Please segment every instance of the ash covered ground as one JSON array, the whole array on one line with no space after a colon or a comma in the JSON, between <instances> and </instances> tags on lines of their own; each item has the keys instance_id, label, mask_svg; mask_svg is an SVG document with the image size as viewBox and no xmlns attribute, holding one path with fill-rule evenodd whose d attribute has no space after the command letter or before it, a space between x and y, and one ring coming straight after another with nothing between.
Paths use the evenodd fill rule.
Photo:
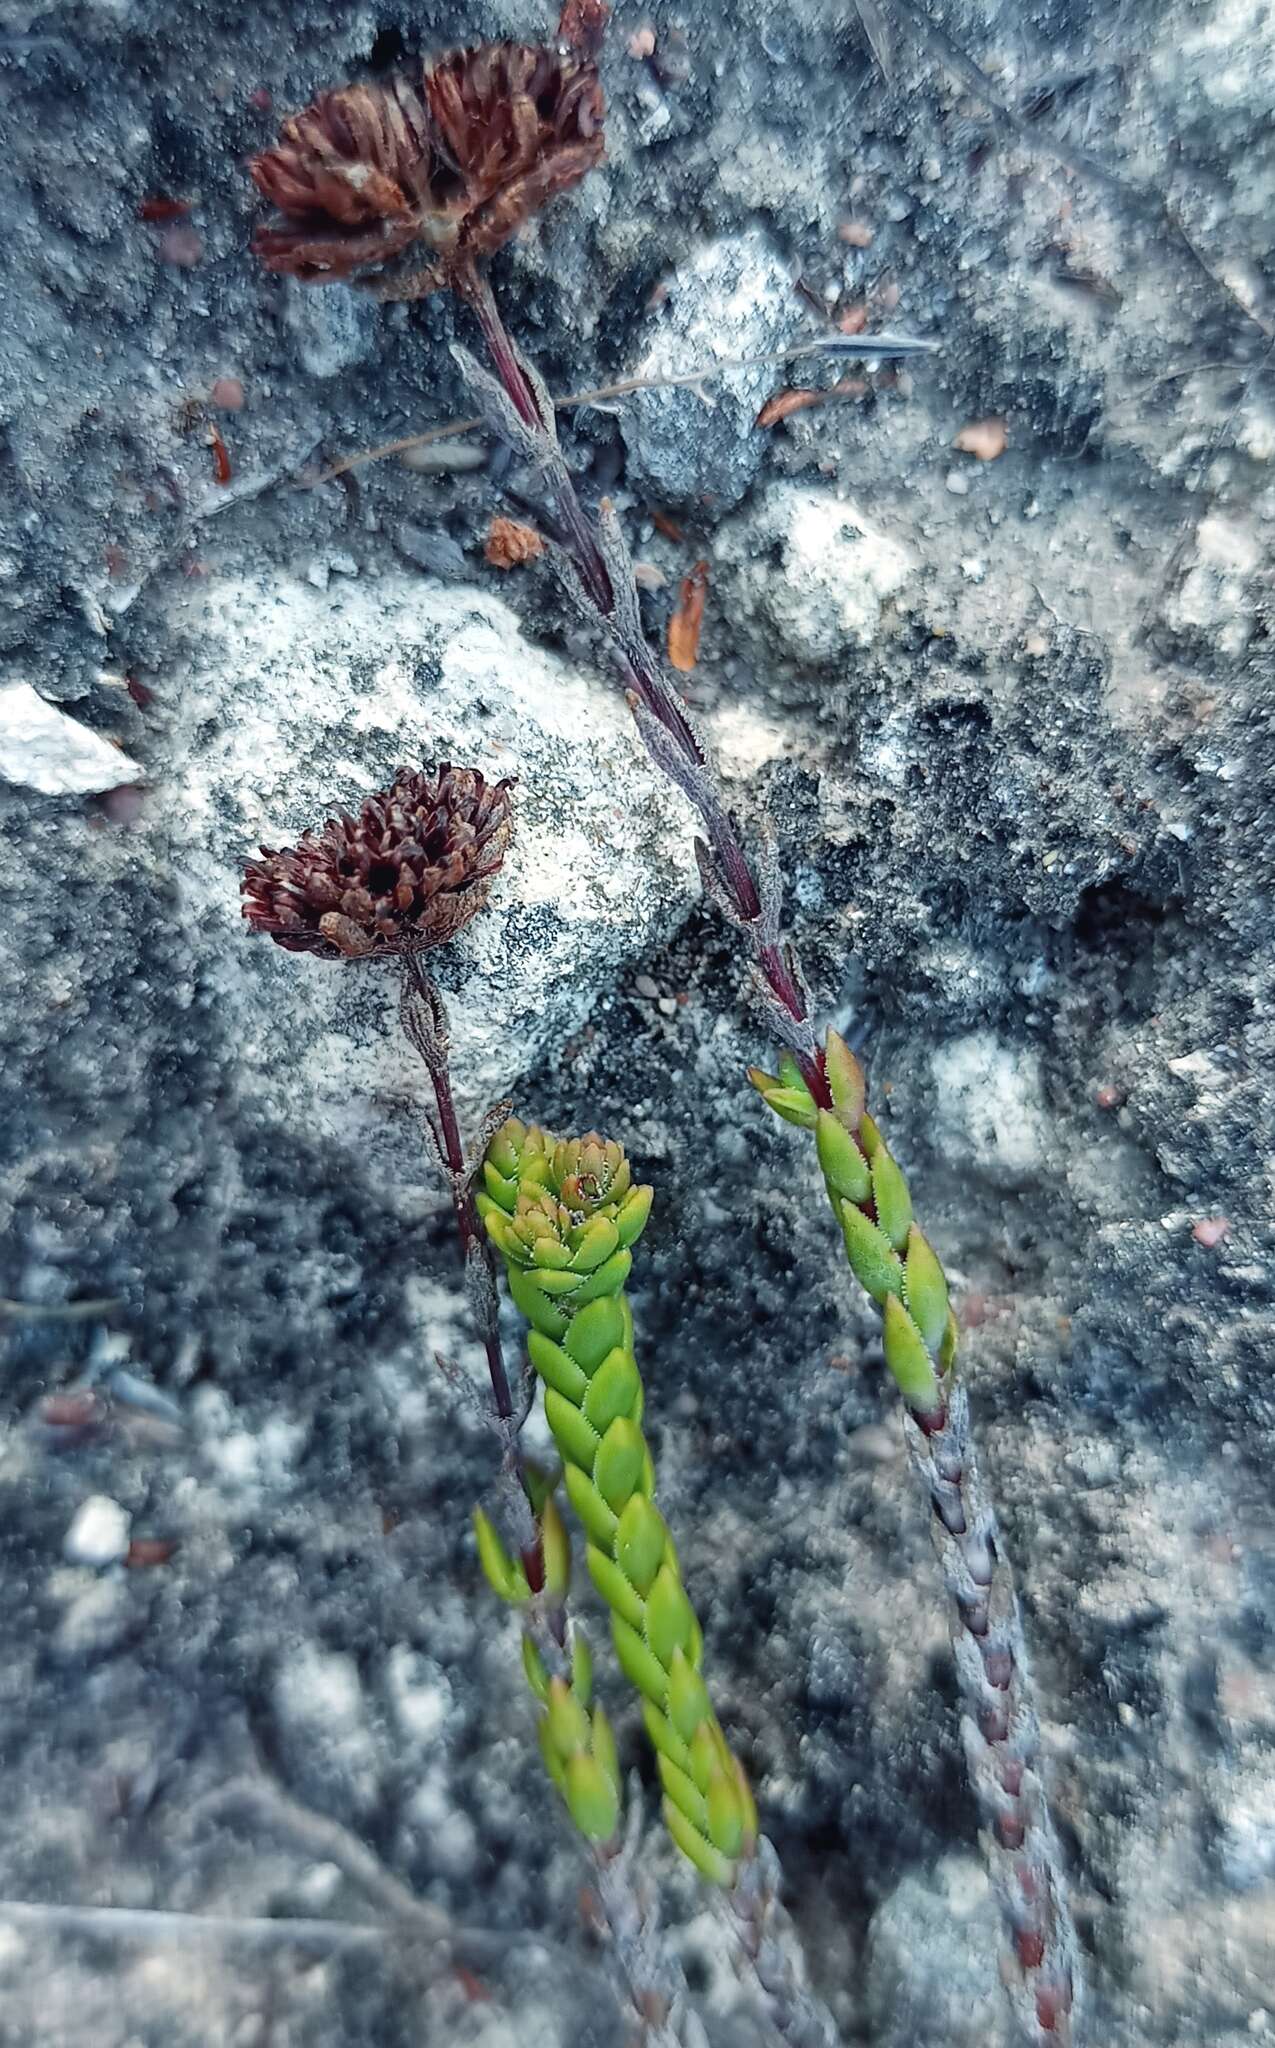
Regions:
<instances>
[{"instance_id":1,"label":"ash covered ground","mask_svg":"<svg viewBox=\"0 0 1275 2048\"><path fill-rule=\"evenodd\" d=\"M662 1497L703 1616L719 1711L752 1770L818 1986L859 2048L997 2042L996 1935L960 1760L945 1619L874 1330L840 1261L808 1150L740 1085L769 1048L728 935L699 901L682 801L659 784L544 565L500 575L483 558L488 521L536 488L473 434L457 469L377 463L308 490L297 476L471 410L447 346L473 336L447 300L394 309L265 277L250 259L247 159L316 88L481 37L551 33L527 8L6 6L0 40L4 199L0 379L1 1338L4 1344L2 1894L22 1901L377 1922L378 1910L295 1808L345 1829L421 1900L505 1940L472 1977L431 1977L408 1942L342 1952L0 1926L1 2041L61 2048L604 2044L621 2033L579 1905L582 1867L534 1756L513 1628L479 1580L468 1527L490 1452L431 1364L439 1349L472 1364L446 1207L418 1138L419 1075L394 1036L389 983L289 960L238 926L240 862L434 750L519 778L524 827L490 911L444 962L462 1097L621 1137L657 1193L635 1293ZM507 318L557 393L761 353L862 320L940 342L900 376L808 361L564 414L563 440L586 497L620 505L660 638L686 573L709 563L705 625L688 689L746 821L775 820L790 919L819 1011L862 1047L884 1124L961 1295L975 1412L1021 1590L1090 1989L1091 2038L1117 2048L1275 2041L1275 1533L1271 1505L1271 535L1275 520L1274 11L1266 0L1209 4L760 6L707 1L680 14L619 10L606 45L607 161L492 266ZM716 2041L753 2039L704 1900L655 1839L648 1853ZM99 1433L49 1432L42 1404L89 1379L130 1395ZM765 399L842 375L861 386L757 429Z\"/></svg>"}]
</instances>

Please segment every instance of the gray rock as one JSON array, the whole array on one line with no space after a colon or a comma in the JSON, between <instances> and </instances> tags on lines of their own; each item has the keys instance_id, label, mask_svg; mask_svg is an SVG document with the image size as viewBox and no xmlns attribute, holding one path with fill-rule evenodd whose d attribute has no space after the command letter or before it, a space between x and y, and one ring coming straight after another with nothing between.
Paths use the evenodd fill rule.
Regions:
<instances>
[{"instance_id":1,"label":"gray rock","mask_svg":"<svg viewBox=\"0 0 1275 2048\"><path fill-rule=\"evenodd\" d=\"M873 2048L1000 2048L1008 2042L1007 2008L996 1968L1001 1936L998 1911L983 1867L970 1856L947 1856L928 1874L908 1874L873 1915L867 1949L866 1999L873 2026Z\"/></svg>"},{"instance_id":2,"label":"gray rock","mask_svg":"<svg viewBox=\"0 0 1275 2048\"><path fill-rule=\"evenodd\" d=\"M742 602L758 616L783 655L816 665L869 645L877 637L883 605L903 587L916 566L912 552L868 521L856 508L825 489L784 482L771 487L754 516L734 523L724 539L724 555L741 563L739 589Z\"/></svg>"},{"instance_id":3,"label":"gray rock","mask_svg":"<svg viewBox=\"0 0 1275 2048\"><path fill-rule=\"evenodd\" d=\"M285 321L300 365L309 376L326 381L341 375L365 359L375 343L382 314L373 301L353 291L308 288L289 280L286 285Z\"/></svg>"},{"instance_id":4,"label":"gray rock","mask_svg":"<svg viewBox=\"0 0 1275 2048\"><path fill-rule=\"evenodd\" d=\"M45 701L29 683L17 682L0 687L0 779L47 796L81 796L106 792L145 777L141 767L109 742Z\"/></svg>"},{"instance_id":5,"label":"gray rock","mask_svg":"<svg viewBox=\"0 0 1275 2048\"><path fill-rule=\"evenodd\" d=\"M752 484L768 449L765 436L753 428L757 410L784 376L775 367L730 372L713 378L706 388L710 403L689 387L642 391L626 402L619 419L627 449L629 483L661 505L696 505L723 511L738 505ZM667 300L656 315L652 337L631 372L648 378L681 373L713 362L771 354L798 333L802 315L788 268L773 243L757 229L703 245L669 281Z\"/></svg>"},{"instance_id":6,"label":"gray rock","mask_svg":"<svg viewBox=\"0 0 1275 2048\"><path fill-rule=\"evenodd\" d=\"M200 928L224 1007L242 1037L245 1082L264 1115L352 1142L400 1142L420 1173L420 1145L409 1119L386 1119L385 1100L418 1099L423 1076L396 1023L397 978L292 955L247 934L238 913L239 868L263 844L277 846L386 783L398 764L452 759L516 781L516 838L486 910L436 962L451 1014L456 1087L471 1111L507 1095L543 1050L560 1042L587 1017L600 986L674 930L694 900L690 842L677 797L650 772L620 694L600 679L527 642L504 602L470 588L431 587L406 574L342 585L326 601L289 579L247 580L218 592L182 693L181 814L173 827L189 912Z\"/></svg>"}]
</instances>

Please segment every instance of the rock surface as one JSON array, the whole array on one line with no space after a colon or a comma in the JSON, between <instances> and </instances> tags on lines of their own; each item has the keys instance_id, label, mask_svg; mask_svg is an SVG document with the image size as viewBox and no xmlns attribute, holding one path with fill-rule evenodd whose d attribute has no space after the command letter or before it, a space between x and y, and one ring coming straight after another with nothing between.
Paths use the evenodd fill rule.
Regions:
<instances>
[{"instance_id":1,"label":"rock surface","mask_svg":"<svg viewBox=\"0 0 1275 2048\"><path fill-rule=\"evenodd\" d=\"M385 1099L413 1100L427 1083L397 1024L398 975L312 960L250 938L240 916L237 887L244 860L386 787L398 765L451 760L515 782L516 838L486 910L436 962L452 1013L453 1056L462 1102L474 1113L510 1094L539 1058L583 1025L604 988L638 955L667 938L690 908L694 867L680 798L649 767L621 698L604 678L526 640L512 611L492 593L389 574L332 584L324 597L294 578L224 580L213 597L187 607L190 655L172 705L174 771L184 796L169 842L184 901L217 988L221 1024L237 1041L244 1085L264 1117L355 1146L383 1139ZM397 1172L419 1175L420 1144L411 1120L403 1119Z\"/></svg>"},{"instance_id":2,"label":"rock surface","mask_svg":"<svg viewBox=\"0 0 1275 2048\"><path fill-rule=\"evenodd\" d=\"M0 687L35 687L64 779L89 735L111 779L61 795L0 781L0 1221L2 1897L236 1915L377 1920L350 1842L423 1900L499 1936L500 1952L427 1982L419 1948L321 1953L0 1926L5 2028L42 2048L246 2048L611 2046L621 2025L579 1911L583 1865L536 1759L515 1625L479 1580L468 1518L492 1485L491 1443L432 1363L476 1364L447 1205L416 1139L420 1078L396 1046L387 978L290 960L238 927L234 875L245 853L370 787L411 747L519 769L522 832L485 923L439 961L467 1108L504 1089L549 1124L621 1136L658 1195L635 1275L651 1437L721 1716L748 1762L817 1981L854 2048L989 2014L995 1924L976 1898L977 1827L962 1773L945 1621L874 1322L848 1282L806 1145L767 1118L739 1077L772 1053L731 936L694 900L685 809L652 780L614 687L543 565L497 580L483 558L492 513L541 519L540 485L469 433L461 468L376 461L314 486L325 465L469 412L447 345L476 335L446 299L394 308L265 279L250 263L246 159L313 90L475 34L543 34L552 22L506 0L385 11L112 3L11 12L0 48ZM1127 0L1117 11L958 0L938 9L705 3L684 20L618 21L607 40L607 160L493 263L508 321L559 394L688 359L883 325L936 338L939 352L755 429L757 408L788 386L829 389L841 366L810 359L738 382L562 412L562 441L587 503L611 496L634 544L655 639L696 561L710 565L692 700L749 833L770 812L814 1008L863 1046L876 1104L956 1286L982 1452L1016 1566L1089 1986L1090 2039L1104 2048L1244 2048L1275 2037L1275 1642L1272 853L1272 494L1270 6ZM653 1838L646 1859L718 2048L749 2038L702 1895ZM67 1561L67 1529L94 1495L128 1518L130 1569ZM602 1650L597 1680L634 1766L642 1734ZM1007 445L988 462L953 447L963 427L1001 418ZM246 1776L266 1803L224 1803Z\"/></svg>"},{"instance_id":3,"label":"rock surface","mask_svg":"<svg viewBox=\"0 0 1275 2048\"><path fill-rule=\"evenodd\" d=\"M28 682L14 682L0 687L0 779L44 796L82 796L102 793L142 779L142 770L123 753L46 702Z\"/></svg>"}]
</instances>

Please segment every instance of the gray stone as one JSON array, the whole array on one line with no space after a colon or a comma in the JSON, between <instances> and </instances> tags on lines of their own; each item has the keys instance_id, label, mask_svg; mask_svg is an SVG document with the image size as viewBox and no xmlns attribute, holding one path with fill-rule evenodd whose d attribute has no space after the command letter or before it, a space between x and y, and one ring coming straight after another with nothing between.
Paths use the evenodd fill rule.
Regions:
<instances>
[{"instance_id":1,"label":"gray stone","mask_svg":"<svg viewBox=\"0 0 1275 2048\"><path fill-rule=\"evenodd\" d=\"M0 779L47 796L79 796L98 794L144 779L144 770L123 752L73 718L46 702L29 683L17 682L0 687Z\"/></svg>"},{"instance_id":2,"label":"gray stone","mask_svg":"<svg viewBox=\"0 0 1275 2048\"><path fill-rule=\"evenodd\" d=\"M619 417L627 450L629 482L659 505L694 505L720 513L737 505L752 485L767 451L766 435L754 429L755 416L768 394L785 380L781 369L774 366L715 375L704 388L707 399L692 388L654 389L627 399ZM629 372L641 376L680 375L701 365L771 354L796 335L803 321L788 268L771 240L756 229L701 246L668 282L668 297L653 319L653 334Z\"/></svg>"},{"instance_id":3,"label":"gray stone","mask_svg":"<svg viewBox=\"0 0 1275 2048\"><path fill-rule=\"evenodd\" d=\"M248 934L239 916L238 871L261 844L276 846L385 785L398 765L451 759L515 781L516 836L487 909L436 962L451 1016L456 1084L470 1112L506 1096L538 1056L568 1036L590 1012L597 988L674 930L694 900L693 861L680 799L652 774L618 690L522 638L516 618L499 598L468 587L431 586L404 572L335 587L326 600L285 577L221 588L182 686L182 734L174 767L184 794L173 832L189 909L242 1049L245 1082L264 1115L360 1144L397 1141L420 1175L420 1145L412 1119L386 1119L384 1101L419 1098L424 1078L396 1023L397 976L292 955Z\"/></svg>"},{"instance_id":4,"label":"gray stone","mask_svg":"<svg viewBox=\"0 0 1275 2048\"><path fill-rule=\"evenodd\" d=\"M365 359L376 342L379 323L383 317L374 302L353 291L309 288L287 280L284 318L300 367L312 378L328 381L348 371Z\"/></svg>"},{"instance_id":5,"label":"gray stone","mask_svg":"<svg viewBox=\"0 0 1275 2048\"><path fill-rule=\"evenodd\" d=\"M912 552L831 491L784 482L770 487L754 516L735 524L724 537L724 554L741 564L738 588L742 602L761 619L781 654L816 665L868 646L878 635L883 605L904 587L916 565Z\"/></svg>"}]
</instances>

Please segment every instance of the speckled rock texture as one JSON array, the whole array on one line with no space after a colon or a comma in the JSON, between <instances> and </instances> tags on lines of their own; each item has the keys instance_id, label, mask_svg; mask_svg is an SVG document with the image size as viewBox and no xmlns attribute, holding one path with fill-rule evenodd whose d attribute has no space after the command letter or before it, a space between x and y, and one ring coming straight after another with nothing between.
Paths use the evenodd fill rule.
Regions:
<instances>
[{"instance_id":1,"label":"speckled rock texture","mask_svg":"<svg viewBox=\"0 0 1275 2048\"><path fill-rule=\"evenodd\" d=\"M541 519L538 485L473 431L417 468L387 458L316 483L333 461L471 412L447 345L476 337L449 301L395 308L264 278L246 253L255 204L242 164L316 88L482 35L551 35L553 20L512 0L418 8L85 2L7 9L0 30L0 689L38 692L41 774L0 734L0 1342L3 1346L0 1899L380 1926L352 1945L0 1919L0 2036L26 2047L608 2048L623 2037L580 1890L588 1878L535 1758L514 1627L480 1582L468 1517L491 1484L491 1445L433 1359L475 1364L447 1205L418 1140L421 1076L394 1042L386 976L290 960L238 925L236 861L374 786L402 756L455 752L518 777L522 827L486 921L440 960L467 1123L493 1093L557 1127L619 1136L658 1195L633 1282L662 1500L703 1615L719 1713L751 1770L816 1980L853 2048L893 2048L1003 2024L943 1611L872 1319L848 1282L807 1148L741 1085L771 1050L729 934L695 894L686 806L654 782L615 687L544 561L502 575L483 559L491 515ZM1242 2048L1275 2040L1275 1398L1271 549L1275 512L1272 9L1256 0L949 0L704 2L679 14L619 9L606 41L607 161L493 263L508 320L557 393L866 325L929 336L940 350L896 369L801 358L750 383L564 411L562 441L586 501L618 505L657 639L692 565L709 564L700 657L685 686L749 833L769 814L784 858L785 910L819 1013L853 1038L926 1226L957 1284L983 1461L1017 1565L1098 2048ZM649 1864L716 2048L757 2040L702 1895L654 1837ZM353 1844L421 1902L490 1937L442 1975L354 1873ZM627 1762L651 1774L620 1688L603 1672ZM765 397L843 389L759 430ZM993 420L1007 445L984 462L953 440Z\"/></svg>"}]
</instances>

